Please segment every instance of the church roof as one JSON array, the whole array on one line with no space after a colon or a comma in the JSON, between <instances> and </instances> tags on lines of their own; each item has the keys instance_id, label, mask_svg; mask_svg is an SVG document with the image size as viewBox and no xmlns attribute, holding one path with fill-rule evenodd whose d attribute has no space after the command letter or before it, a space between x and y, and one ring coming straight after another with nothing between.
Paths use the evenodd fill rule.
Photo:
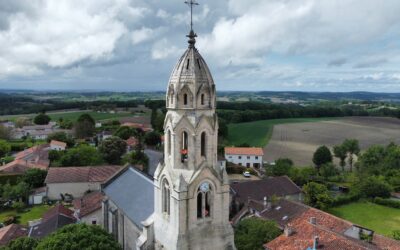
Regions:
<instances>
[{"instance_id":1,"label":"church roof","mask_svg":"<svg viewBox=\"0 0 400 250\"><path fill-rule=\"evenodd\" d=\"M143 173L131 167L128 167L117 176L109 181L103 188L103 191L108 198L120 209L124 212L131 221L140 228L143 228L142 222L146 220L154 211L154 188L153 181Z\"/></svg>"}]
</instances>

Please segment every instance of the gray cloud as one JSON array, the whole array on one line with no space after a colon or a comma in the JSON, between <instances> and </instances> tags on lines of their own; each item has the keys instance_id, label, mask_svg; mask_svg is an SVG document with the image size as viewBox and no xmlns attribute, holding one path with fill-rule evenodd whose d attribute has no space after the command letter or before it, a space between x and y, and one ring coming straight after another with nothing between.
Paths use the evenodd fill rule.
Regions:
<instances>
[{"instance_id":1,"label":"gray cloud","mask_svg":"<svg viewBox=\"0 0 400 250\"><path fill-rule=\"evenodd\" d=\"M345 58L337 58L335 59L334 59L330 61L329 61L327 65L331 67L334 66L334 67L338 67L343 65L347 63L347 59Z\"/></svg>"},{"instance_id":2,"label":"gray cloud","mask_svg":"<svg viewBox=\"0 0 400 250\"><path fill-rule=\"evenodd\" d=\"M354 68L369 68L381 66L381 65L386 63L389 61L385 58L371 58L373 59L368 59L364 61L362 61L354 65Z\"/></svg>"}]
</instances>

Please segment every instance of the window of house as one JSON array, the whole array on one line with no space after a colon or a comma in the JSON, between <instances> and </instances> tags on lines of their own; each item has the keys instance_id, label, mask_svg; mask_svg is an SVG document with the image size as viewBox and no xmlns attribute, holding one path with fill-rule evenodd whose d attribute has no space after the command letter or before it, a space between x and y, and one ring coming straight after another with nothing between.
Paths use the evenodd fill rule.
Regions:
<instances>
[{"instance_id":1,"label":"window of house","mask_svg":"<svg viewBox=\"0 0 400 250\"><path fill-rule=\"evenodd\" d=\"M255 159L258 160L258 156L255 156Z\"/></svg>"},{"instance_id":2,"label":"window of house","mask_svg":"<svg viewBox=\"0 0 400 250\"><path fill-rule=\"evenodd\" d=\"M91 221L92 226L93 225L96 225L97 223L97 219L96 221L95 219Z\"/></svg>"},{"instance_id":3,"label":"window of house","mask_svg":"<svg viewBox=\"0 0 400 250\"><path fill-rule=\"evenodd\" d=\"M250 167L250 163L246 163L246 167Z\"/></svg>"},{"instance_id":4,"label":"window of house","mask_svg":"<svg viewBox=\"0 0 400 250\"><path fill-rule=\"evenodd\" d=\"M250 159L250 156L247 156L247 159Z\"/></svg>"},{"instance_id":5,"label":"window of house","mask_svg":"<svg viewBox=\"0 0 400 250\"><path fill-rule=\"evenodd\" d=\"M187 105L188 101L188 95L185 93L183 97L184 97L184 105Z\"/></svg>"},{"instance_id":6,"label":"window of house","mask_svg":"<svg viewBox=\"0 0 400 250\"><path fill-rule=\"evenodd\" d=\"M198 219L210 217L211 216L212 204L212 198L211 187L209 183L205 182L200 185L200 186L197 192L197 217Z\"/></svg>"},{"instance_id":7,"label":"window of house","mask_svg":"<svg viewBox=\"0 0 400 250\"><path fill-rule=\"evenodd\" d=\"M243 157L239 156L238 155L238 159L241 159Z\"/></svg>"},{"instance_id":8,"label":"window of house","mask_svg":"<svg viewBox=\"0 0 400 250\"><path fill-rule=\"evenodd\" d=\"M204 105L204 94L201 94L201 105Z\"/></svg>"}]
</instances>

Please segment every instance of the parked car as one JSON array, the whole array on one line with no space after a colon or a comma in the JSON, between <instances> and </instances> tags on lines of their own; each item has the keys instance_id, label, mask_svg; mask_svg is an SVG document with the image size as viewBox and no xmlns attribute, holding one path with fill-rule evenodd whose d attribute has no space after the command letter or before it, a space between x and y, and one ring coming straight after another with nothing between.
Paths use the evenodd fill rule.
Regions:
<instances>
[{"instance_id":1,"label":"parked car","mask_svg":"<svg viewBox=\"0 0 400 250\"><path fill-rule=\"evenodd\" d=\"M247 178L250 178L251 176L250 172L249 171L245 171L244 173L243 171L243 176Z\"/></svg>"}]
</instances>

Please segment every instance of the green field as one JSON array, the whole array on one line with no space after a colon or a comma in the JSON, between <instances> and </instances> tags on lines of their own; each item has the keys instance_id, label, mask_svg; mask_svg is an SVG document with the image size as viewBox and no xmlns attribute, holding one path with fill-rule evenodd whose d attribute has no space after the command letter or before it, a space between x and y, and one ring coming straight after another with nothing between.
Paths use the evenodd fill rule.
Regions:
<instances>
[{"instance_id":1,"label":"green field","mask_svg":"<svg viewBox=\"0 0 400 250\"><path fill-rule=\"evenodd\" d=\"M39 205L27 208L25 212L19 213L18 213L14 210L8 210L0 213L0 222L3 222L6 217L12 216L17 217L17 223L23 225L28 225L29 221L41 218L45 212L51 208L51 206L45 205Z\"/></svg>"},{"instance_id":2,"label":"green field","mask_svg":"<svg viewBox=\"0 0 400 250\"><path fill-rule=\"evenodd\" d=\"M228 124L229 133L228 134L227 145L237 145L245 143L249 144L250 146L261 147L265 146L268 142L272 135L274 125L290 123L315 122L335 119L337 118L290 118L286 119L278 119L264 120L252 122Z\"/></svg>"},{"instance_id":3,"label":"green field","mask_svg":"<svg viewBox=\"0 0 400 250\"><path fill-rule=\"evenodd\" d=\"M46 113L51 117L52 121L58 121L61 117L65 120L76 121L80 115L87 113L90 115L97 121L107 120L120 118L125 117L133 116L132 113L128 112L120 112L112 114L110 113L100 113L92 111L69 111L65 112L52 112ZM4 116L0 116L0 120L9 120L14 121L19 117L25 117L32 118L37 115L35 114L28 114L24 115L16 115Z\"/></svg>"},{"instance_id":4,"label":"green field","mask_svg":"<svg viewBox=\"0 0 400 250\"><path fill-rule=\"evenodd\" d=\"M400 230L400 209L392 208L368 202L356 202L350 204L337 207L329 209L329 212L339 217L352 222L361 226L371 229L380 234L391 237L393 230Z\"/></svg>"}]
</instances>

